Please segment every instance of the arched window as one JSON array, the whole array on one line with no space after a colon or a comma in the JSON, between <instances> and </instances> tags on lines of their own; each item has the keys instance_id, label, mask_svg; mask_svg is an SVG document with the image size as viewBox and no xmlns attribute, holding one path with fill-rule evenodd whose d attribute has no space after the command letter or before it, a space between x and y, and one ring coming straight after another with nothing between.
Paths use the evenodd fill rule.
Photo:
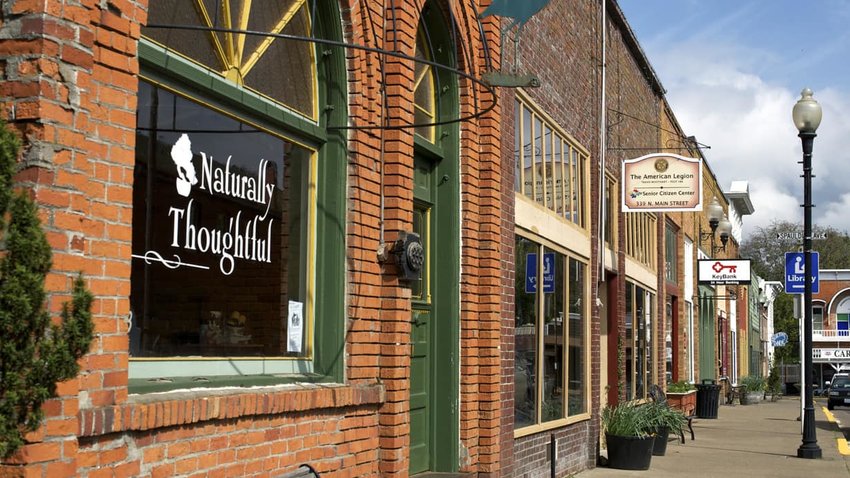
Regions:
<instances>
[{"instance_id":1,"label":"arched window","mask_svg":"<svg viewBox=\"0 0 850 478\"><path fill-rule=\"evenodd\" d=\"M842 300L839 304L836 309L836 329L840 331L842 330L845 331L850 330L850 296Z\"/></svg>"},{"instance_id":2,"label":"arched window","mask_svg":"<svg viewBox=\"0 0 850 478\"><path fill-rule=\"evenodd\" d=\"M436 75L433 66L418 60L415 64L414 83L414 124L423 125L435 122L437 117L437 102L435 94ZM433 61L426 28L420 28L417 35L415 58L419 60ZM435 140L435 126L419 126L415 128L415 133L433 144Z\"/></svg>"},{"instance_id":3,"label":"arched window","mask_svg":"<svg viewBox=\"0 0 850 478\"><path fill-rule=\"evenodd\" d=\"M307 0L289 0L254 2L247 0L183 0L150 2L148 24L167 25L175 28L148 28L143 32L147 38L216 73L233 83L254 91L310 118L316 119L316 64L314 46L311 42L282 39L271 36L239 34L228 30L241 30L310 37L313 32ZM179 28L181 26L208 27L207 31Z\"/></svg>"},{"instance_id":4,"label":"arched window","mask_svg":"<svg viewBox=\"0 0 850 478\"><path fill-rule=\"evenodd\" d=\"M314 11L304 0L253 2L246 0L176 0L151 2L148 22L139 45L140 65L134 176L131 281L130 377L141 381L163 377L204 377L190 384L216 383L224 375L315 374L342 379L342 365L338 358L342 345L344 233L337 225L345 222L344 139L325 130L326 123L345 123L345 70L343 49L333 49L318 62L314 42L238 33L230 30L282 33L308 38L315 35L341 40L338 13L326 4ZM316 115L318 101L337 106L320 118Z\"/></svg>"}]
</instances>

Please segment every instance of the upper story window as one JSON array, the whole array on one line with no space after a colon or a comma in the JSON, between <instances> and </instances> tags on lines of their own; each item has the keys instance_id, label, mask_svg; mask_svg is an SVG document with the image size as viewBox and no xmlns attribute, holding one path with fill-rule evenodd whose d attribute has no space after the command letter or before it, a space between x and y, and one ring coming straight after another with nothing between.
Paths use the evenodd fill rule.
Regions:
<instances>
[{"instance_id":1,"label":"upper story window","mask_svg":"<svg viewBox=\"0 0 850 478\"><path fill-rule=\"evenodd\" d=\"M824 309L822 305L813 305L812 310L812 324L813 330L823 330L824 326Z\"/></svg>"},{"instance_id":2,"label":"upper story window","mask_svg":"<svg viewBox=\"0 0 850 478\"><path fill-rule=\"evenodd\" d=\"M641 264L654 271L656 263L655 259L657 251L657 234L656 232L657 220L655 213L639 212L625 214L625 220L626 228L625 232L626 250L626 254Z\"/></svg>"},{"instance_id":3,"label":"upper story window","mask_svg":"<svg viewBox=\"0 0 850 478\"><path fill-rule=\"evenodd\" d=\"M557 124L545 115L524 95L518 92L515 108L515 150L516 174L515 191L554 212L559 216L583 228L588 227L586 198L588 197L587 178L589 155L586 149L559 128Z\"/></svg>"},{"instance_id":4,"label":"upper story window","mask_svg":"<svg viewBox=\"0 0 850 478\"><path fill-rule=\"evenodd\" d=\"M250 89L311 119L317 119L317 78L314 46L311 42L287 40L270 36L241 34L225 31L207 31L200 35L198 30L182 28L145 28L142 33L148 38L217 73L231 82ZM306 0L288 0L256 2L249 0L192 0L164 1L150 1L147 23L155 25L184 26L190 25L231 30L245 30L310 37L312 30L309 7Z\"/></svg>"}]
</instances>

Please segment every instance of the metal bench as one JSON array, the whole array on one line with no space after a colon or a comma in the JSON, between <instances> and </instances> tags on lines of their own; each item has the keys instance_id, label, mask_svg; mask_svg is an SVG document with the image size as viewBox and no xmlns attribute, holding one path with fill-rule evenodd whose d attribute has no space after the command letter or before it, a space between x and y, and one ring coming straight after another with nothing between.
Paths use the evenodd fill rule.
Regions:
<instances>
[{"instance_id":1,"label":"metal bench","mask_svg":"<svg viewBox=\"0 0 850 478\"><path fill-rule=\"evenodd\" d=\"M319 473L314 470L311 466L304 464L306 465L301 465L298 469L276 476L276 478L313 478L320 477Z\"/></svg>"}]
</instances>

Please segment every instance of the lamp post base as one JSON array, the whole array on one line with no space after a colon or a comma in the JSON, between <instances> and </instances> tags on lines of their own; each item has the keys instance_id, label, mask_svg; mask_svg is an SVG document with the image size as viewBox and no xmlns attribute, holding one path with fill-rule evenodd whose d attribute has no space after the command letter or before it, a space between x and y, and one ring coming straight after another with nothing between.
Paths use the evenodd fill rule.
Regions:
<instances>
[{"instance_id":1,"label":"lamp post base","mask_svg":"<svg viewBox=\"0 0 850 478\"><path fill-rule=\"evenodd\" d=\"M822 451L820 447L815 443L814 446L808 447L805 445L800 446L797 451L797 457L807 459L818 459L822 458Z\"/></svg>"}]
</instances>

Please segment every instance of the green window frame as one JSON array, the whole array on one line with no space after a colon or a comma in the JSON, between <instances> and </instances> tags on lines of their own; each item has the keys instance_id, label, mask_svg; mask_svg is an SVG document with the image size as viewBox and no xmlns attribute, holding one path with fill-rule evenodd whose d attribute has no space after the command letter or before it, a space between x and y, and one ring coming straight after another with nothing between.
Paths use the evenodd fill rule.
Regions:
<instances>
[{"instance_id":1,"label":"green window frame","mask_svg":"<svg viewBox=\"0 0 850 478\"><path fill-rule=\"evenodd\" d=\"M514 359L515 368L514 427L516 436L520 436L559 426L589 417L589 389L590 317L587 305L589 294L589 273L587 263L560 249L523 235L516 234L515 340Z\"/></svg>"},{"instance_id":2,"label":"green window frame","mask_svg":"<svg viewBox=\"0 0 850 478\"><path fill-rule=\"evenodd\" d=\"M305 213L308 242L300 281L306 297L322 297L312 303L306 298L303 303L304 324L302 332L306 337L303 353L253 357L218 354L211 356L130 357L130 392L145 392L173 388L272 383L291 381L343 382L344 378L343 352L344 347L345 233L338 225L345 223L346 146L344 133L326 129L327 124L344 124L347 119L345 91L346 73L342 47L327 47L327 54L316 56L314 44L308 42L313 74L308 76L304 86L313 106L299 109L292 106L288 98L272 97L228 73L153 40L155 29L143 28L143 37L139 42L140 76L143 81L222 116L231 118L270 137L276 137L309 153L308 170L294 186L308 189ZM251 10L246 10L247 2L242 4L232 28L244 28L270 8L277 12L284 7L301 18L301 27L307 26L309 34L340 41L342 37L338 9L325 4L316 10L317 18L311 18L303 0L291 0L280 4L254 3ZM336 106L319 117L314 106L319 103ZM288 28L285 19L271 15L279 20L277 27L268 26L268 31ZM270 68L247 58L259 72ZM264 47L254 41L255 53ZM238 43L240 35L232 35L230 39ZM141 281L141 277L133 276L130 283ZM281 59L271 54L261 58ZM286 306L281 306L281 316L286 314Z\"/></svg>"}]
</instances>

